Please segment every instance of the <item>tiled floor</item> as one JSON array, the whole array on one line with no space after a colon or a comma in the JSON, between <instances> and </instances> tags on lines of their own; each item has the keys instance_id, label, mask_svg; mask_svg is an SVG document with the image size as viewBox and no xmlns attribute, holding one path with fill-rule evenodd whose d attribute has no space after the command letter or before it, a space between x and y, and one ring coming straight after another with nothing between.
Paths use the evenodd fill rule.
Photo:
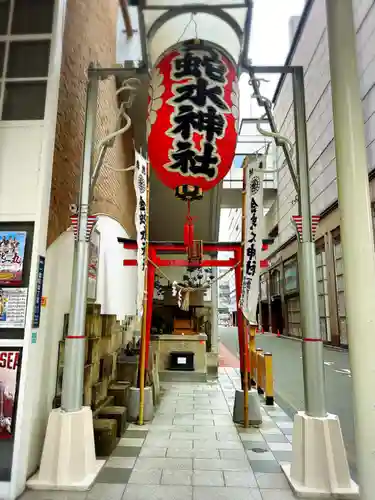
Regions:
<instances>
[{"instance_id":1,"label":"tiled floor","mask_svg":"<svg viewBox=\"0 0 375 500\"><path fill-rule=\"evenodd\" d=\"M233 406L235 389L240 383L239 370L234 368L219 368L219 382L195 384L174 383L164 384L165 394L153 422L141 428L131 424L113 453L100 473L93 488L88 493L72 493L26 492L22 500L144 500L290 500L294 499L280 467L280 463L291 461L292 422L278 406L270 407L262 406L263 423L260 429L236 427L233 423L231 413Z\"/></svg>"}]
</instances>

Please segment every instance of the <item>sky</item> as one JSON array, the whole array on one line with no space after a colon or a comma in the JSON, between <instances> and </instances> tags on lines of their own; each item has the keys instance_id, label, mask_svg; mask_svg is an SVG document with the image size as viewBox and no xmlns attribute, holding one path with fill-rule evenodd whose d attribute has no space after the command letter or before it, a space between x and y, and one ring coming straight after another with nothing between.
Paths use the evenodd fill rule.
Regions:
<instances>
[{"instance_id":1,"label":"sky","mask_svg":"<svg viewBox=\"0 0 375 500\"><path fill-rule=\"evenodd\" d=\"M290 47L289 28L289 17L301 15L306 0L254 0L254 5L250 44L250 57L254 65L284 65ZM248 79L246 75L242 75L239 85L240 91L240 111L241 117L257 116L255 103L251 98L252 90L248 85ZM273 79L270 75L262 75L271 82L261 84L261 90L264 95L272 99L279 77L277 74ZM220 224L220 232L219 239L222 241L228 240L228 229L227 224L228 218L227 210L222 210Z\"/></svg>"}]
</instances>

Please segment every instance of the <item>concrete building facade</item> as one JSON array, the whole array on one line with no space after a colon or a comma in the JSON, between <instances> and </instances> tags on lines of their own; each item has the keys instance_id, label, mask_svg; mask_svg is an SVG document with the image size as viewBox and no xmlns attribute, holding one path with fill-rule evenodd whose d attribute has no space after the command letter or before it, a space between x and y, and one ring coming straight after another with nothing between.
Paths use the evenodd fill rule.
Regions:
<instances>
[{"instance_id":1,"label":"concrete building facade","mask_svg":"<svg viewBox=\"0 0 375 500\"><path fill-rule=\"evenodd\" d=\"M325 342L337 346L347 346L345 299L345 280L340 239L340 212L337 200L337 187L329 61L324 0L311 0L306 3L286 64L304 66L306 96L307 130L309 153L312 214L322 217L316 233L316 259L321 333ZM274 330L278 328L286 335L301 337L301 314L300 310L296 235L290 218L298 213L296 195L290 175L280 150L278 158L278 197L266 217L266 236L273 237L274 241L267 253L270 265L268 270L261 275L261 300L262 322L265 327ZM375 35L375 4L371 1L352 0L357 33L358 75L360 80L367 144L368 169L372 203L375 203L375 185L373 180L375 172L375 47L372 41ZM276 121L281 134L294 141L294 122L292 104L292 82L289 76L280 80L274 99Z\"/></svg>"},{"instance_id":2,"label":"concrete building facade","mask_svg":"<svg viewBox=\"0 0 375 500\"><path fill-rule=\"evenodd\" d=\"M0 439L0 498L15 498L24 490L26 478L37 470L40 460L48 416L52 406L55 388L58 345L63 333L64 314L69 313L74 241L70 218L70 205L77 203L80 178L86 99L87 68L91 61L107 68L116 64L117 23L121 12L117 0L92 2L88 0L4 0L0 4L0 231L4 234L18 231L26 234L22 279L17 285L1 281L1 290L9 294L20 289L25 299L24 311L18 303L16 310L20 322L16 328L9 327L3 315L0 324L0 352L9 354L16 353L18 366L14 397L13 421L9 439ZM131 130L117 141L107 155L95 190L90 212L98 216L98 223L92 237L92 245L96 247L97 257L94 278L96 292L91 299L102 305L102 313L115 314L122 320L126 314L135 314L136 271L121 266L127 252L117 243L117 237L135 237L134 220L135 196L133 185L133 173L122 171L134 161ZM115 82L110 79L100 82L97 115L96 144L115 128L118 111ZM36 296L40 291L43 295L42 308L36 322Z\"/></svg>"}]
</instances>

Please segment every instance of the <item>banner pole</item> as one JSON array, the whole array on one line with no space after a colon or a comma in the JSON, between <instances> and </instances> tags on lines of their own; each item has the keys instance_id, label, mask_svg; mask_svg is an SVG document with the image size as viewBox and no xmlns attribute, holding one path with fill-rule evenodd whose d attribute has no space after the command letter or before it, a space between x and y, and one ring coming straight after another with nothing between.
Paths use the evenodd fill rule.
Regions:
<instances>
[{"instance_id":1,"label":"banner pole","mask_svg":"<svg viewBox=\"0 0 375 500\"><path fill-rule=\"evenodd\" d=\"M243 329L242 333L243 335L243 366L244 374L243 372L244 410L244 427L247 428L249 419L248 417L249 413L249 393L248 395L249 387L248 360L249 356L248 327L248 323L244 315L242 313L243 321ZM241 283L243 287L244 269L244 262L246 223L246 177L248 166L248 162L245 162L243 166L243 178L242 201L242 222L241 249L242 247L241 256L242 260L241 271Z\"/></svg>"},{"instance_id":2,"label":"banner pole","mask_svg":"<svg viewBox=\"0 0 375 500\"><path fill-rule=\"evenodd\" d=\"M152 295L148 296L148 282L149 264L148 260L149 250L149 208L150 186L150 165L147 161L147 177L146 200L146 223L145 254L144 259L145 263L144 284L143 310L142 317L141 342L139 375L139 418L138 423L140 426L144 425L144 411L145 389L146 356L146 345L148 337L147 332L147 313L148 307L152 307Z\"/></svg>"}]
</instances>

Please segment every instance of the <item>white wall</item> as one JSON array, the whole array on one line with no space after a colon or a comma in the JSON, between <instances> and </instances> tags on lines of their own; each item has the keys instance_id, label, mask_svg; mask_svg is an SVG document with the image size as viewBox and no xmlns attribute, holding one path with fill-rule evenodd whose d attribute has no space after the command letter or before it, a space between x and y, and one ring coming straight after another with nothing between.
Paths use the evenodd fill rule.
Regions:
<instances>
[{"instance_id":1,"label":"white wall","mask_svg":"<svg viewBox=\"0 0 375 500\"><path fill-rule=\"evenodd\" d=\"M291 64L303 66L305 74L307 127L309 154L312 210L314 214L319 214L337 199L337 192L335 154L333 131L329 60L326 26L325 0L315 0ZM375 167L375 3L371 0L353 0L354 15L357 34L358 64L367 140L368 165L369 171ZM295 233L289 219L297 212L297 205L292 206L291 202L296 195L287 167L284 166L279 175L279 237L272 249L289 239ZM289 76L285 81L276 104L275 113L277 124L282 134L294 140L294 124L292 104L292 84ZM284 160L280 150L279 155L279 168Z\"/></svg>"},{"instance_id":2,"label":"white wall","mask_svg":"<svg viewBox=\"0 0 375 500\"><path fill-rule=\"evenodd\" d=\"M123 227L116 221L106 216L100 216L97 225L100 235L100 248L98 277L97 300L96 302L102 306L102 314L116 314L119 319L123 319L125 315L136 315L137 270L136 267L123 267L123 259L136 259L136 251L126 250L117 241L118 237L128 238L129 237Z\"/></svg>"},{"instance_id":3,"label":"white wall","mask_svg":"<svg viewBox=\"0 0 375 500\"><path fill-rule=\"evenodd\" d=\"M33 377L35 381L33 392L34 410L29 417L29 423L31 427L30 450L28 461L28 474L32 473L39 463L44 439L48 416L51 409L55 391L57 362L58 358L58 343L62 338L64 319L64 314L69 313L71 301L71 288L73 265L74 241L73 232L69 229L59 237L47 250L43 294L47 299L47 307L42 309L41 322L37 340L37 355ZM117 241L117 237L128 237L127 233L118 222L106 216L99 216L97 227L100 232L101 240L99 258L97 294L97 303L102 304L102 314L116 314L120 320L127 314L135 314L136 268L126 268L122 265L124 258L135 258L135 252L125 250Z\"/></svg>"},{"instance_id":4,"label":"white wall","mask_svg":"<svg viewBox=\"0 0 375 500\"><path fill-rule=\"evenodd\" d=\"M37 208L38 185L40 165L40 159L44 132L43 121L0 122L0 221L30 221L35 219Z\"/></svg>"}]
</instances>

